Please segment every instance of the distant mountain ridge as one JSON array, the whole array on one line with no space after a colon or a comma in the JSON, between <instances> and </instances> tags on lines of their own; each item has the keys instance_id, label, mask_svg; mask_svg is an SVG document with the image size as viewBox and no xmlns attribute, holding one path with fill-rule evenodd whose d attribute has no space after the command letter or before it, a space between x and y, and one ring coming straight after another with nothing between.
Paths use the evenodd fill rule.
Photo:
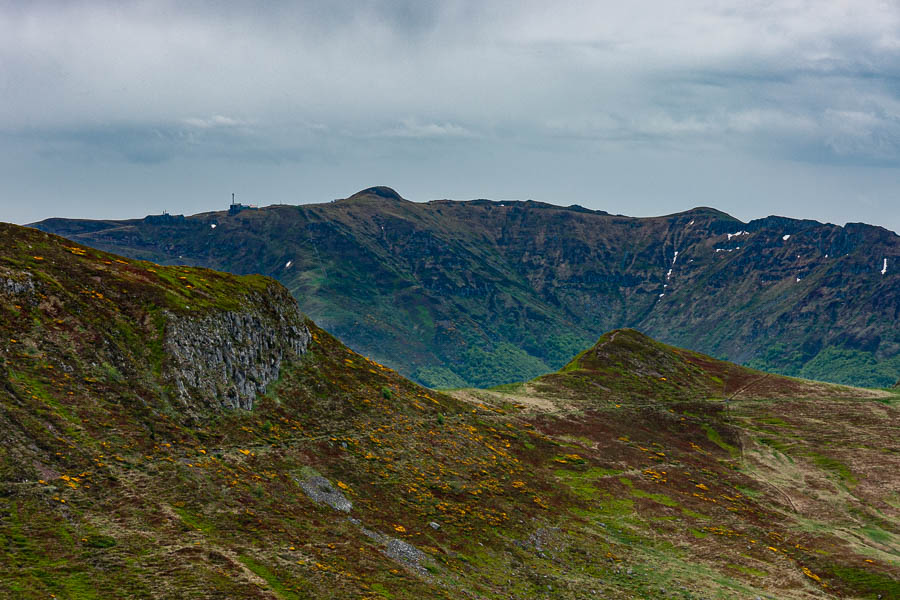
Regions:
<instances>
[{"instance_id":1,"label":"distant mountain ridge","mask_svg":"<svg viewBox=\"0 0 900 600\"><path fill-rule=\"evenodd\" d=\"M668 216L636 218L531 201L445 200L414 204L389 188L376 187L327 204L277 205L228 216L226 211L119 221L48 219L33 226L98 248L166 264L199 265L240 274L259 273L277 278L291 291L307 314L352 347L430 386L491 385L533 377L557 369L611 328L632 327L662 341L770 371L854 385L891 386L900 376L900 237L884 228L857 223L840 226L774 216L743 222L713 208L698 208Z\"/></svg>"}]
</instances>

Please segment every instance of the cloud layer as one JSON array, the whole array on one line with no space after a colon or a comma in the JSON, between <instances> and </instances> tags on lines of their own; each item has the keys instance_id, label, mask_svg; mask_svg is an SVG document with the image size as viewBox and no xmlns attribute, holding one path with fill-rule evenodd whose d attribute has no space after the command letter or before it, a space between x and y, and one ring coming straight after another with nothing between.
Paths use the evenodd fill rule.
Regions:
<instances>
[{"instance_id":1,"label":"cloud layer","mask_svg":"<svg viewBox=\"0 0 900 600\"><path fill-rule=\"evenodd\" d=\"M136 215L157 211L160 193L185 212L216 207L219 195L237 187L260 203L322 201L375 184L393 185L409 198L530 197L636 214L657 214L711 204L745 219L773 212L837 221L867 220L900 230L900 209L894 197L900 162L900 8L894 2L612 2L418 2L412 2L192 3L11 2L0 5L0 168L2 197L15 200L0 218L23 221L62 213L101 215L115 201L115 212Z\"/></svg>"}]
</instances>

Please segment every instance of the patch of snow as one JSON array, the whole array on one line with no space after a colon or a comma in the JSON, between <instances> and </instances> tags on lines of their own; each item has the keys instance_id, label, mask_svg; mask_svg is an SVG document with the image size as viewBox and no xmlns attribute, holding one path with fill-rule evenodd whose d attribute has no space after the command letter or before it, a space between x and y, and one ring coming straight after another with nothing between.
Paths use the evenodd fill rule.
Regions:
<instances>
[{"instance_id":1,"label":"patch of snow","mask_svg":"<svg viewBox=\"0 0 900 600\"><path fill-rule=\"evenodd\" d=\"M787 235L782 236L783 241L787 241L792 236L789 234L785 234Z\"/></svg>"},{"instance_id":2,"label":"patch of snow","mask_svg":"<svg viewBox=\"0 0 900 600\"><path fill-rule=\"evenodd\" d=\"M676 263L679 252L680 251L675 251L674 254L672 261L672 265L668 271L666 275L666 280L670 279L671 276L673 272L673 268L675 263Z\"/></svg>"},{"instance_id":3,"label":"patch of snow","mask_svg":"<svg viewBox=\"0 0 900 600\"><path fill-rule=\"evenodd\" d=\"M827 253L824 258L826 258L826 260L829 256Z\"/></svg>"},{"instance_id":4,"label":"patch of snow","mask_svg":"<svg viewBox=\"0 0 900 600\"><path fill-rule=\"evenodd\" d=\"M294 261L290 260L285 264L285 268L289 268L292 266L293 262Z\"/></svg>"},{"instance_id":5,"label":"patch of snow","mask_svg":"<svg viewBox=\"0 0 900 600\"><path fill-rule=\"evenodd\" d=\"M695 222L693 219L689 224L689 225L693 225Z\"/></svg>"},{"instance_id":6,"label":"patch of snow","mask_svg":"<svg viewBox=\"0 0 900 600\"><path fill-rule=\"evenodd\" d=\"M801 280L801 279L798 275L796 278L796 282L800 282Z\"/></svg>"},{"instance_id":7,"label":"patch of snow","mask_svg":"<svg viewBox=\"0 0 900 600\"><path fill-rule=\"evenodd\" d=\"M883 267L880 274L885 275L887 271L887 258L884 258L883 261Z\"/></svg>"},{"instance_id":8,"label":"patch of snow","mask_svg":"<svg viewBox=\"0 0 900 600\"><path fill-rule=\"evenodd\" d=\"M726 234L729 240L733 237L744 235L749 235L749 232L745 231L740 231L733 234Z\"/></svg>"},{"instance_id":9,"label":"patch of snow","mask_svg":"<svg viewBox=\"0 0 900 600\"><path fill-rule=\"evenodd\" d=\"M210 228L213 229L214 229L218 226L217 225L216 223L212 223L211 225L210 223Z\"/></svg>"},{"instance_id":10,"label":"patch of snow","mask_svg":"<svg viewBox=\"0 0 900 600\"><path fill-rule=\"evenodd\" d=\"M665 293L661 293L660 295L659 293L659 298L661 298L665 296Z\"/></svg>"}]
</instances>

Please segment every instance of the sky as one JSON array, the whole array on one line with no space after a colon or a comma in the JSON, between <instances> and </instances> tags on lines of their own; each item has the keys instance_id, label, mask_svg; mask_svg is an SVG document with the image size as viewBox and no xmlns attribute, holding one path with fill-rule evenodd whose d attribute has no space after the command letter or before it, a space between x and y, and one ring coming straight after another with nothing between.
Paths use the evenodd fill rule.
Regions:
<instances>
[{"instance_id":1,"label":"sky","mask_svg":"<svg viewBox=\"0 0 900 600\"><path fill-rule=\"evenodd\" d=\"M0 1L0 220L24 224L48 217L130 218L163 212L190 214L226 208L234 192L238 201L260 205L326 202L375 185L391 186L409 200L454 199L537 200L637 216L668 214L707 205L746 220L776 214L842 224L861 221L900 231L900 2L866 0L672 1L411 1L235 2Z\"/></svg>"}]
</instances>

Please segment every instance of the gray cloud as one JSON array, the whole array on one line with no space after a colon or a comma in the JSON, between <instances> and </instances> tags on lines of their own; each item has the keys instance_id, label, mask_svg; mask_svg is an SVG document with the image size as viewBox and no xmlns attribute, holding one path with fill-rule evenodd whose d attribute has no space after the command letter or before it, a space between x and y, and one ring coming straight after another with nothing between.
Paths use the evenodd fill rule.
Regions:
<instances>
[{"instance_id":1,"label":"gray cloud","mask_svg":"<svg viewBox=\"0 0 900 600\"><path fill-rule=\"evenodd\" d=\"M0 218L31 220L74 208L54 201L54 187L82 190L84 214L102 215L108 199L87 194L125 195L136 168L154 173L154 188L180 200L186 212L207 208L220 180L242 181L277 201L319 201L376 183L394 185L409 197L533 197L624 212L664 213L709 203L747 219L767 210L840 221L867 219L900 230L900 209L892 197L900 159L900 6L871 0L746 3L693 0L685 2L373 1L351 2L70 2L0 3L0 166L3 198L23 197L29 202L0 207ZM148 213L147 196L133 193L132 213ZM759 188L764 177L766 201L732 190ZM298 179L319 198L293 195ZM866 204L846 197L857 190L867 196ZM208 180L186 182L188 169ZM798 195L797 185L816 187Z\"/></svg>"},{"instance_id":2,"label":"gray cloud","mask_svg":"<svg viewBox=\"0 0 900 600\"><path fill-rule=\"evenodd\" d=\"M374 137L421 139L439 139L470 138L477 137L478 134L458 124L449 122L430 122L424 123L414 118L408 118L403 120L397 125L373 134Z\"/></svg>"}]
</instances>

